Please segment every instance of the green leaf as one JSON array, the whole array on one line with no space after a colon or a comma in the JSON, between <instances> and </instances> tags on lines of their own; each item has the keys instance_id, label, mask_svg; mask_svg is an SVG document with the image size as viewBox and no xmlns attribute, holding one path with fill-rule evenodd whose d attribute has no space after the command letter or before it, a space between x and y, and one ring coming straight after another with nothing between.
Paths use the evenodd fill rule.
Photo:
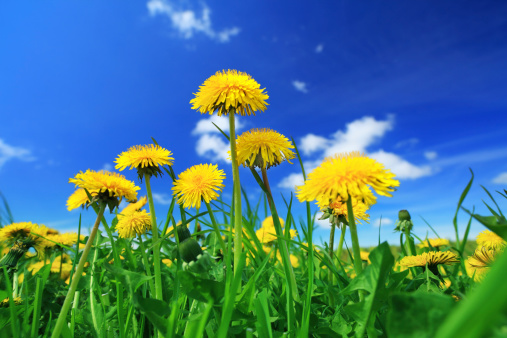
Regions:
<instances>
[{"instance_id":1,"label":"green leaf","mask_svg":"<svg viewBox=\"0 0 507 338\"><path fill-rule=\"evenodd\" d=\"M483 216L476 214L471 213L468 209L462 208L466 212L483 225L489 229L494 232L505 240L507 240L507 221L505 217L501 216L497 217L498 216Z\"/></svg>"},{"instance_id":2,"label":"green leaf","mask_svg":"<svg viewBox=\"0 0 507 338\"><path fill-rule=\"evenodd\" d=\"M179 276L183 291L185 293L191 298L204 302L208 302L211 298L215 304L221 303L224 296L225 282L218 282L213 280L205 279L196 276L189 272L185 271L179 271L178 276Z\"/></svg>"},{"instance_id":3,"label":"green leaf","mask_svg":"<svg viewBox=\"0 0 507 338\"><path fill-rule=\"evenodd\" d=\"M359 323L355 334L361 338L368 327L373 325L373 320L369 320L372 316L381 306L383 301L387 301L387 294L385 284L394 263L394 258L387 242L384 242L371 252L369 256L371 263L361 274L351 281L349 285L341 292L344 294L350 294L354 291L359 290L366 290L369 294L365 297L364 301L349 305L344 308L345 312L355 319Z\"/></svg>"},{"instance_id":4,"label":"green leaf","mask_svg":"<svg viewBox=\"0 0 507 338\"><path fill-rule=\"evenodd\" d=\"M390 300L391 305L387 320L387 335L390 337L404 338L413 337L415 338L434 337L437 330L454 305L454 300L449 296L436 293L428 293L419 291L414 293L404 293L394 294Z\"/></svg>"},{"instance_id":5,"label":"green leaf","mask_svg":"<svg viewBox=\"0 0 507 338\"><path fill-rule=\"evenodd\" d=\"M167 335L167 320L164 316L170 314L170 309L168 305L164 302L159 300L148 298L142 298L139 294L135 294L132 299L133 305L141 311L155 327L164 337Z\"/></svg>"},{"instance_id":6,"label":"green leaf","mask_svg":"<svg viewBox=\"0 0 507 338\"><path fill-rule=\"evenodd\" d=\"M149 277L139 273L126 270L122 268L107 264L104 264L103 267L121 281L122 284L127 287L130 293L134 294L137 289L142 285L154 277Z\"/></svg>"},{"instance_id":7,"label":"green leaf","mask_svg":"<svg viewBox=\"0 0 507 338\"><path fill-rule=\"evenodd\" d=\"M271 329L271 325L268 305L267 296L267 292L264 288L257 296L255 300L255 304L256 314L257 320L255 324L257 329L257 332L260 337L268 337L272 338L273 334Z\"/></svg>"}]
</instances>

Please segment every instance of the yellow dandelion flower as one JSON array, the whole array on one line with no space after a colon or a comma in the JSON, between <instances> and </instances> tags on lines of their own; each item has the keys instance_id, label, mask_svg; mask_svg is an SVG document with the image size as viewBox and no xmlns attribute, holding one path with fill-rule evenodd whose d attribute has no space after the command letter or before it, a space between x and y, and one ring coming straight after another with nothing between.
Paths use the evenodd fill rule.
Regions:
<instances>
[{"instance_id":1,"label":"yellow dandelion flower","mask_svg":"<svg viewBox=\"0 0 507 338\"><path fill-rule=\"evenodd\" d=\"M490 248L483 246L484 247L477 248L472 256L468 257L467 261L465 263L466 270L469 277L473 277L474 281L478 282L482 281L489 270L491 265L497 256L500 252Z\"/></svg>"},{"instance_id":2,"label":"yellow dandelion flower","mask_svg":"<svg viewBox=\"0 0 507 338\"><path fill-rule=\"evenodd\" d=\"M441 252L437 252L433 251L431 252L423 253L419 255L415 256L407 256L401 259L399 263L404 266L409 267L424 267L427 265L430 267L435 267L440 264L447 265L451 265L459 262L458 256L454 253L449 251Z\"/></svg>"},{"instance_id":3,"label":"yellow dandelion flower","mask_svg":"<svg viewBox=\"0 0 507 338\"><path fill-rule=\"evenodd\" d=\"M44 249L53 247L55 244L45 239L47 237L48 229L46 226L28 222L22 222L18 223L13 223L0 229L0 242L5 242L11 247L17 240L24 241L27 246L35 249L41 258L44 254Z\"/></svg>"},{"instance_id":4,"label":"yellow dandelion flower","mask_svg":"<svg viewBox=\"0 0 507 338\"><path fill-rule=\"evenodd\" d=\"M260 168L269 168L277 165L286 160L290 163L290 159L295 158L295 153L290 149L294 149L294 147L286 137L271 129L252 129L252 130L245 132L237 138L236 142L237 162L245 167L250 166L254 166Z\"/></svg>"},{"instance_id":5,"label":"yellow dandelion flower","mask_svg":"<svg viewBox=\"0 0 507 338\"><path fill-rule=\"evenodd\" d=\"M369 257L369 255L370 253L366 251L360 251L361 260L366 262L370 262Z\"/></svg>"},{"instance_id":6,"label":"yellow dandelion flower","mask_svg":"<svg viewBox=\"0 0 507 338\"><path fill-rule=\"evenodd\" d=\"M448 239L434 238L436 239L427 239L422 242L423 243L418 244L418 247L421 248L429 248L431 244L431 247L436 248L444 246L448 246L450 243Z\"/></svg>"},{"instance_id":7,"label":"yellow dandelion flower","mask_svg":"<svg viewBox=\"0 0 507 338\"><path fill-rule=\"evenodd\" d=\"M145 174L157 176L159 174L163 174L159 167L165 165L172 166L174 158L171 157L172 152L157 145L150 144L143 146L139 145L131 147L127 151L120 154L115 161L116 164L115 169L119 169L121 171L128 167L130 169L137 168L139 177L141 180Z\"/></svg>"},{"instance_id":8,"label":"yellow dandelion flower","mask_svg":"<svg viewBox=\"0 0 507 338\"><path fill-rule=\"evenodd\" d=\"M326 197L318 198L316 203L322 211L326 209L326 208L330 208L335 216L339 217L342 216L346 222L348 220L348 216L347 205L339 195L338 197L333 203L329 204L329 202ZM369 214L366 213L370 207L366 204L360 201L355 198L352 198L352 206L353 210L354 218L357 223L361 224L361 219L369 224Z\"/></svg>"},{"instance_id":9,"label":"yellow dandelion flower","mask_svg":"<svg viewBox=\"0 0 507 338\"><path fill-rule=\"evenodd\" d=\"M67 201L67 210L70 211L74 209L78 208L82 206L86 206L90 201L87 194L86 193L85 189L80 188L80 189L75 190L69 197ZM89 190L90 194L92 194L91 190L90 192Z\"/></svg>"},{"instance_id":10,"label":"yellow dandelion flower","mask_svg":"<svg viewBox=\"0 0 507 338\"><path fill-rule=\"evenodd\" d=\"M166 265L166 266L170 268L171 267L173 263L172 260L168 259L162 259L162 263Z\"/></svg>"},{"instance_id":11,"label":"yellow dandelion flower","mask_svg":"<svg viewBox=\"0 0 507 338\"><path fill-rule=\"evenodd\" d=\"M190 167L179 175L177 180L174 182L173 193L178 198L177 202L183 205L184 208L200 208L202 198L207 204L212 200L217 199L224 186L222 182L225 178L225 174L222 170L218 170L218 165L204 164L201 164Z\"/></svg>"},{"instance_id":12,"label":"yellow dandelion flower","mask_svg":"<svg viewBox=\"0 0 507 338\"><path fill-rule=\"evenodd\" d=\"M502 238L495 233L489 230L484 230L486 231L483 231L478 235L476 240L478 245L487 247L488 249L492 249L496 250L498 249L502 249L505 247L506 243Z\"/></svg>"},{"instance_id":13,"label":"yellow dandelion flower","mask_svg":"<svg viewBox=\"0 0 507 338\"><path fill-rule=\"evenodd\" d=\"M192 105L192 109L198 110L201 114L208 113L211 115L216 111L218 116L227 115L230 108L235 109L235 113L243 116L248 115L255 115L255 111L265 111L267 103L265 102L269 97L255 80L248 74L234 70L225 70L222 72L218 71L216 74L208 78L199 88L198 92L193 94L196 96L190 102Z\"/></svg>"},{"instance_id":14,"label":"yellow dandelion flower","mask_svg":"<svg viewBox=\"0 0 507 338\"><path fill-rule=\"evenodd\" d=\"M77 233L71 232L72 233L68 233L53 235L48 235L47 238L52 241L65 246L71 246L77 243Z\"/></svg>"},{"instance_id":15,"label":"yellow dandelion flower","mask_svg":"<svg viewBox=\"0 0 507 338\"><path fill-rule=\"evenodd\" d=\"M136 236L144 234L147 230L151 229L151 223L150 214L143 210L140 211L136 211L132 213L128 213L124 215L120 214L118 216L118 222L116 225L116 229L118 233L120 238L132 238Z\"/></svg>"},{"instance_id":16,"label":"yellow dandelion flower","mask_svg":"<svg viewBox=\"0 0 507 338\"><path fill-rule=\"evenodd\" d=\"M147 197L145 196L143 197L141 197L137 202L128 204L120 213L123 215L124 215L138 211L147 204Z\"/></svg>"},{"instance_id":17,"label":"yellow dandelion flower","mask_svg":"<svg viewBox=\"0 0 507 338\"><path fill-rule=\"evenodd\" d=\"M124 196L129 201L137 201L137 190L141 190L133 182L128 180L122 175L114 172L102 171L97 172L92 170L88 170L83 173L82 171L73 178L69 178L69 183L73 183L78 187L83 188L88 190L93 197L100 194L104 194L111 198L118 198L120 202Z\"/></svg>"},{"instance_id":18,"label":"yellow dandelion flower","mask_svg":"<svg viewBox=\"0 0 507 338\"><path fill-rule=\"evenodd\" d=\"M55 229L49 228L48 227L48 232L47 230L48 235L55 235L59 234L59 231Z\"/></svg>"},{"instance_id":19,"label":"yellow dandelion flower","mask_svg":"<svg viewBox=\"0 0 507 338\"><path fill-rule=\"evenodd\" d=\"M297 196L300 201L312 201L318 199L323 203L326 199L330 203L334 202L339 195L345 202L349 195L359 200L368 205L373 205L376 201L376 197L372 194L371 187L375 190L377 194L385 196L391 196L390 192L395 191L394 187L399 186L399 181L393 179L395 175L388 170L380 163L357 152L345 153L331 157L325 159L320 166L314 169L309 175L304 185L297 187Z\"/></svg>"},{"instance_id":20,"label":"yellow dandelion flower","mask_svg":"<svg viewBox=\"0 0 507 338\"><path fill-rule=\"evenodd\" d=\"M274 224L272 216L269 216L262 222L261 227L268 228L274 228ZM279 219L282 229L284 226L284 221L280 216Z\"/></svg>"},{"instance_id":21,"label":"yellow dandelion flower","mask_svg":"<svg viewBox=\"0 0 507 338\"><path fill-rule=\"evenodd\" d=\"M274 241L277 239L276 235L276 231L274 227L275 226L271 227L262 227L256 231L256 235L260 242L261 243L269 243Z\"/></svg>"}]
</instances>

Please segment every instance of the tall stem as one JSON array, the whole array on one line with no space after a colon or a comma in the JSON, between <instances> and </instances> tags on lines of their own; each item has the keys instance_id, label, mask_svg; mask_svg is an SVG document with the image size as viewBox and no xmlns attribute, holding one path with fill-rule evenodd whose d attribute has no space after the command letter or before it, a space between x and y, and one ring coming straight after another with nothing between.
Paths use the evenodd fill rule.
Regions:
<instances>
[{"instance_id":1,"label":"tall stem","mask_svg":"<svg viewBox=\"0 0 507 338\"><path fill-rule=\"evenodd\" d=\"M234 186L233 196L234 202L234 228L235 232L234 241L234 266L236 267L240 266L239 262L241 257L242 249L242 219L241 196L241 189L238 166L236 148L235 119L235 109L231 107L229 111L229 121L231 156L233 176ZM236 268L235 268L233 274L243 273Z\"/></svg>"},{"instance_id":2,"label":"tall stem","mask_svg":"<svg viewBox=\"0 0 507 338\"><path fill-rule=\"evenodd\" d=\"M336 225L333 221L333 223L331 223L331 229L329 243L329 255L331 259L331 261L334 265L333 253L334 255L334 241ZM330 270L329 273L328 277L329 285L329 293L330 303L331 307L334 307L334 293L332 289L332 285L334 284L333 279L333 272L332 274Z\"/></svg>"},{"instance_id":3,"label":"tall stem","mask_svg":"<svg viewBox=\"0 0 507 338\"><path fill-rule=\"evenodd\" d=\"M342 223L341 226L341 234L337 250L337 254L336 256L339 261L341 258L342 250L346 232L346 225Z\"/></svg>"},{"instance_id":4,"label":"tall stem","mask_svg":"<svg viewBox=\"0 0 507 338\"><path fill-rule=\"evenodd\" d=\"M147 274L148 278L152 276L150 267L145 248L143 241L141 236L139 234L138 238L139 240L139 244L142 256ZM150 278L149 283L150 292L152 295L155 294L155 287L152 279Z\"/></svg>"},{"instance_id":5,"label":"tall stem","mask_svg":"<svg viewBox=\"0 0 507 338\"><path fill-rule=\"evenodd\" d=\"M352 246L353 250L354 264L356 275L359 275L362 271L362 262L360 254L360 249L357 231L352 206L351 197L349 196L347 200L347 206L348 220L351 236Z\"/></svg>"},{"instance_id":6,"label":"tall stem","mask_svg":"<svg viewBox=\"0 0 507 338\"><path fill-rule=\"evenodd\" d=\"M218 225L215 220L213 212L209 203L205 202L213 227L214 228L217 239L219 242L223 252L224 257L225 256L227 251L225 243L221 235L220 230L218 227Z\"/></svg>"},{"instance_id":7,"label":"tall stem","mask_svg":"<svg viewBox=\"0 0 507 338\"><path fill-rule=\"evenodd\" d=\"M102 218L106 207L105 203L99 201L99 211L95 222L89 237L78 265L73 279L69 289L60 313L52 335L53 338L61 337L60 336L63 326L67 322L66 317L69 310L80 278L82 274L83 269L99 226L101 218Z\"/></svg>"},{"instance_id":8,"label":"tall stem","mask_svg":"<svg viewBox=\"0 0 507 338\"><path fill-rule=\"evenodd\" d=\"M159 300L163 300L162 286L161 275L160 244L158 241L159 236L158 232L158 228L156 218L154 205L153 201L149 175L144 175L146 186L152 226L153 253L154 262L155 284L155 297Z\"/></svg>"}]
</instances>

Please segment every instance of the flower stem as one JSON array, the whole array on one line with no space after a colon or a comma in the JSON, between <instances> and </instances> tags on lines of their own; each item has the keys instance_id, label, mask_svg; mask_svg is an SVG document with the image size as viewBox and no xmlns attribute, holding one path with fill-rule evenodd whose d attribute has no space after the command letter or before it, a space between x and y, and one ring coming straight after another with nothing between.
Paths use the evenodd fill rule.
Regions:
<instances>
[{"instance_id":1,"label":"flower stem","mask_svg":"<svg viewBox=\"0 0 507 338\"><path fill-rule=\"evenodd\" d=\"M236 148L235 119L235 109L231 107L229 110L229 120L231 156L234 187L233 195L234 203L234 227L235 231L234 242L234 268L234 274L241 273L243 272L236 268L240 266L239 262L241 257L242 249L242 222L241 189L238 166Z\"/></svg>"},{"instance_id":2,"label":"flower stem","mask_svg":"<svg viewBox=\"0 0 507 338\"><path fill-rule=\"evenodd\" d=\"M354 264L355 271L357 276L362 272L362 262L360 254L360 249L357 231L357 228L355 222L352 205L351 198L350 195L347 200L347 206L348 220L351 236L352 246L353 250Z\"/></svg>"},{"instance_id":3,"label":"flower stem","mask_svg":"<svg viewBox=\"0 0 507 338\"><path fill-rule=\"evenodd\" d=\"M329 255L331 259L331 263L332 261L334 265L333 252L334 254L334 241L336 225L333 221L333 223L331 223L331 227L329 243ZM329 285L329 289L328 287L329 292L329 296L330 302L331 307L334 307L334 294L332 289L333 281L333 272L332 274L330 270L329 272L328 279Z\"/></svg>"},{"instance_id":4,"label":"flower stem","mask_svg":"<svg viewBox=\"0 0 507 338\"><path fill-rule=\"evenodd\" d=\"M221 235L220 230L215 220L213 212L209 203L205 202L210 218L218 240L223 251L223 255L225 256L227 251L225 243Z\"/></svg>"},{"instance_id":5,"label":"flower stem","mask_svg":"<svg viewBox=\"0 0 507 338\"><path fill-rule=\"evenodd\" d=\"M336 256L339 261L341 258L342 250L346 232L346 225L342 223L341 228L341 234L337 250L337 254Z\"/></svg>"},{"instance_id":6,"label":"flower stem","mask_svg":"<svg viewBox=\"0 0 507 338\"><path fill-rule=\"evenodd\" d=\"M139 244L141 251L142 256L148 277L151 277L151 271L145 248L144 243L141 236L138 236L139 240ZM150 279L149 282L150 293L153 295L155 294L155 288L154 284L153 279Z\"/></svg>"},{"instance_id":7,"label":"flower stem","mask_svg":"<svg viewBox=\"0 0 507 338\"><path fill-rule=\"evenodd\" d=\"M163 300L162 285L161 276L160 243L158 243L158 230L152 194L149 175L144 175L146 186L152 226L153 253L154 262L155 284L155 297L159 300Z\"/></svg>"},{"instance_id":8,"label":"flower stem","mask_svg":"<svg viewBox=\"0 0 507 338\"><path fill-rule=\"evenodd\" d=\"M78 265L73 279L69 289L60 313L52 335L53 338L59 338L63 327L67 321L66 317L71 305L72 300L78 284L80 278L94 239L98 230L99 225L105 210L106 204L103 202L99 202L99 211L95 222L89 237Z\"/></svg>"}]
</instances>

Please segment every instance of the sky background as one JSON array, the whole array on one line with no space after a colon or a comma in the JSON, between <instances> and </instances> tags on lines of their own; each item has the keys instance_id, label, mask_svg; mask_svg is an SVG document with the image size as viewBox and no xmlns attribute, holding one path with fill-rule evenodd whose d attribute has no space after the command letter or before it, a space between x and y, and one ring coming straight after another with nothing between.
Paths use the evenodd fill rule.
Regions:
<instances>
[{"instance_id":1,"label":"sky background","mask_svg":"<svg viewBox=\"0 0 507 338\"><path fill-rule=\"evenodd\" d=\"M460 195L474 171L475 180L464 207L487 213L482 201L488 198L481 185L494 193L507 187L507 3L502 1L323 1L311 4L305 1L110 1L83 2L67 1L35 2L0 2L0 190L9 202L15 221L30 221L66 231L76 231L80 212L85 226L92 225L94 211L66 211L66 200L75 188L67 181L82 169L113 169L116 156L134 145L151 143L151 137L174 154L174 170L177 174L198 163L216 163L228 176L223 198L230 199L232 177L225 139L213 128L212 121L227 129L226 121L193 111L189 102L201 84L218 70L233 68L251 75L269 95L267 111L238 119L239 133L255 128L270 128L295 139L308 172L326 156L345 151L361 151L383 163L397 175L401 185L391 198L380 196L370 211L371 223L358 226L361 245L376 245L379 234L378 219L383 218L380 238L396 244L399 236L392 232L399 209L408 209L412 215L416 235L435 237L420 217L426 219L442 237L454 239L452 221ZM268 171L280 215L287 213L280 195L289 199L295 185L302 181L300 166L297 161L285 163ZM167 175L152 182L158 219L164 219L171 199L171 181ZM240 168L241 181L254 204L261 192L248 169ZM322 221L315 233L316 241L329 240L329 226ZM292 209L296 218L305 215L305 205L296 202ZM458 222L462 232L469 218L466 213L460 212ZM137 182L135 171L123 171L126 177ZM473 222L472 236L484 229ZM505 210L505 199L498 197Z\"/></svg>"}]
</instances>

